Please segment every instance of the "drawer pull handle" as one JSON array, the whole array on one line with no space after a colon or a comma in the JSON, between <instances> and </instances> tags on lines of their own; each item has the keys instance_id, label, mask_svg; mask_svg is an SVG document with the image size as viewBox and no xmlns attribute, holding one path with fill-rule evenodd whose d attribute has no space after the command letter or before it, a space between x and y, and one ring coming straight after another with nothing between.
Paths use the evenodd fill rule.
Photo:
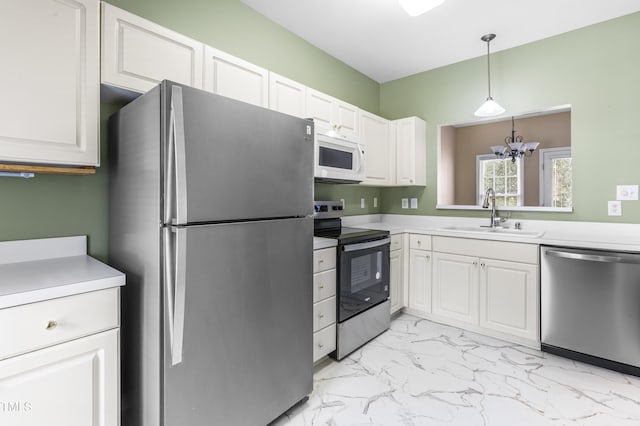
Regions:
<instances>
[{"instance_id":1,"label":"drawer pull handle","mask_svg":"<svg viewBox=\"0 0 640 426\"><path fill-rule=\"evenodd\" d=\"M321 319L325 318L323 317L325 316L321 313L317 316Z\"/></svg>"},{"instance_id":2,"label":"drawer pull handle","mask_svg":"<svg viewBox=\"0 0 640 426\"><path fill-rule=\"evenodd\" d=\"M52 330L57 327L58 324L57 321L53 320L49 320L46 325L46 330Z\"/></svg>"},{"instance_id":3,"label":"drawer pull handle","mask_svg":"<svg viewBox=\"0 0 640 426\"><path fill-rule=\"evenodd\" d=\"M325 347L324 346L322 343L318 343L318 347L321 349Z\"/></svg>"},{"instance_id":4,"label":"drawer pull handle","mask_svg":"<svg viewBox=\"0 0 640 426\"><path fill-rule=\"evenodd\" d=\"M319 287L319 289L324 289L324 285L322 284L320 284Z\"/></svg>"}]
</instances>

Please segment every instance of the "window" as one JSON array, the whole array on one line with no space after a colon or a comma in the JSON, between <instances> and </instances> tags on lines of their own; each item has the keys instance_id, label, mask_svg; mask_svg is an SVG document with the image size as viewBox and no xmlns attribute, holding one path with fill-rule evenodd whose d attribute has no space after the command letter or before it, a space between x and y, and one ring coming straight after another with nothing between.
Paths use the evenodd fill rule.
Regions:
<instances>
[{"instance_id":1,"label":"window","mask_svg":"<svg viewBox=\"0 0 640 426\"><path fill-rule=\"evenodd\" d=\"M510 158L502 159L496 158L494 154L476 155L477 182L476 186L477 200L477 204L482 204L486 191L490 188L494 189L496 196L496 206L523 206L523 166L522 159L516 159L515 163Z\"/></svg>"},{"instance_id":2,"label":"window","mask_svg":"<svg viewBox=\"0 0 640 426\"><path fill-rule=\"evenodd\" d=\"M557 207L572 207L572 168L571 147L564 147L560 148L540 149L540 202L542 206Z\"/></svg>"}]
</instances>

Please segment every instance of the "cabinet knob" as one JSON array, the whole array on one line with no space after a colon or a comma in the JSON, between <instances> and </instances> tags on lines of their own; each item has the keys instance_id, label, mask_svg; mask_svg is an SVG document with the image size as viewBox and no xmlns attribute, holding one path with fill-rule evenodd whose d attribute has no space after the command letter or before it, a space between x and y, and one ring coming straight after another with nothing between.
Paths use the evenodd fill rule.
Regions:
<instances>
[{"instance_id":1,"label":"cabinet knob","mask_svg":"<svg viewBox=\"0 0 640 426\"><path fill-rule=\"evenodd\" d=\"M420 247L421 243L421 240L417 240L417 243Z\"/></svg>"},{"instance_id":2,"label":"cabinet knob","mask_svg":"<svg viewBox=\"0 0 640 426\"><path fill-rule=\"evenodd\" d=\"M430 260L431 256L430 258L430 255L427 255L426 258L428 260Z\"/></svg>"},{"instance_id":3,"label":"cabinet knob","mask_svg":"<svg viewBox=\"0 0 640 426\"><path fill-rule=\"evenodd\" d=\"M319 313L318 317L321 319L325 318L323 317L325 316L321 313Z\"/></svg>"},{"instance_id":4,"label":"cabinet knob","mask_svg":"<svg viewBox=\"0 0 640 426\"><path fill-rule=\"evenodd\" d=\"M317 262L320 264L324 262L324 261L325 260L321 259Z\"/></svg>"},{"instance_id":5,"label":"cabinet knob","mask_svg":"<svg viewBox=\"0 0 640 426\"><path fill-rule=\"evenodd\" d=\"M46 324L45 329L48 330L52 330L57 327L58 324L57 321L53 320L49 320Z\"/></svg>"},{"instance_id":6,"label":"cabinet knob","mask_svg":"<svg viewBox=\"0 0 640 426\"><path fill-rule=\"evenodd\" d=\"M477 266L478 264L477 260L476 262L475 260L473 263L474 266Z\"/></svg>"},{"instance_id":7,"label":"cabinet knob","mask_svg":"<svg viewBox=\"0 0 640 426\"><path fill-rule=\"evenodd\" d=\"M321 349L325 346L321 343L318 343L318 347Z\"/></svg>"},{"instance_id":8,"label":"cabinet knob","mask_svg":"<svg viewBox=\"0 0 640 426\"><path fill-rule=\"evenodd\" d=\"M485 263L481 263L480 267L481 266L483 268L485 268L486 264L485 266Z\"/></svg>"},{"instance_id":9,"label":"cabinet knob","mask_svg":"<svg viewBox=\"0 0 640 426\"><path fill-rule=\"evenodd\" d=\"M319 289L324 289L324 285L320 284L319 287Z\"/></svg>"}]
</instances>

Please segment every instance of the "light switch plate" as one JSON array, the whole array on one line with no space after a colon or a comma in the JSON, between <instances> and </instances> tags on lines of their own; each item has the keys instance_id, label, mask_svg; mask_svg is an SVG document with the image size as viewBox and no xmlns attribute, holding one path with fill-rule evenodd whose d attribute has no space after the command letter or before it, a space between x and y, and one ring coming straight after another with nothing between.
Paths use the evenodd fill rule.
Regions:
<instances>
[{"instance_id":1,"label":"light switch plate","mask_svg":"<svg viewBox=\"0 0 640 426\"><path fill-rule=\"evenodd\" d=\"M410 205L411 209L417 209L418 207L418 202L417 198L411 198L410 201Z\"/></svg>"},{"instance_id":2,"label":"light switch plate","mask_svg":"<svg viewBox=\"0 0 640 426\"><path fill-rule=\"evenodd\" d=\"M409 202L408 198L403 198L402 197L401 202L402 209L408 209L409 205Z\"/></svg>"},{"instance_id":3,"label":"light switch plate","mask_svg":"<svg viewBox=\"0 0 640 426\"><path fill-rule=\"evenodd\" d=\"M360 208L361 206L361 208L365 208L365 199L363 198L361 198Z\"/></svg>"},{"instance_id":4,"label":"light switch plate","mask_svg":"<svg viewBox=\"0 0 640 426\"><path fill-rule=\"evenodd\" d=\"M638 185L617 185L616 188L617 197L615 198L618 200L638 200Z\"/></svg>"},{"instance_id":5,"label":"light switch plate","mask_svg":"<svg viewBox=\"0 0 640 426\"><path fill-rule=\"evenodd\" d=\"M376 208L378 207L378 199L379 198L375 197L373 199L373 207Z\"/></svg>"},{"instance_id":6,"label":"light switch plate","mask_svg":"<svg viewBox=\"0 0 640 426\"><path fill-rule=\"evenodd\" d=\"M622 205L621 201L617 200L619 201L608 201L608 215L611 216L622 216Z\"/></svg>"}]
</instances>

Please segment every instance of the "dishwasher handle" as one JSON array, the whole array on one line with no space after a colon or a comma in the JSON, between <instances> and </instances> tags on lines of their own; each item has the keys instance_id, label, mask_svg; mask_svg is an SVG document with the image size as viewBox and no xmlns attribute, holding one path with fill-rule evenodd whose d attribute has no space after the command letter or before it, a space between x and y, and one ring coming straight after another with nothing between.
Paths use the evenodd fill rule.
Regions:
<instances>
[{"instance_id":1,"label":"dishwasher handle","mask_svg":"<svg viewBox=\"0 0 640 426\"><path fill-rule=\"evenodd\" d=\"M588 251L590 252L551 249L546 249L545 254L549 256L568 259L608 263L621 263L640 264L640 254L636 254L612 252L606 252Z\"/></svg>"}]
</instances>

